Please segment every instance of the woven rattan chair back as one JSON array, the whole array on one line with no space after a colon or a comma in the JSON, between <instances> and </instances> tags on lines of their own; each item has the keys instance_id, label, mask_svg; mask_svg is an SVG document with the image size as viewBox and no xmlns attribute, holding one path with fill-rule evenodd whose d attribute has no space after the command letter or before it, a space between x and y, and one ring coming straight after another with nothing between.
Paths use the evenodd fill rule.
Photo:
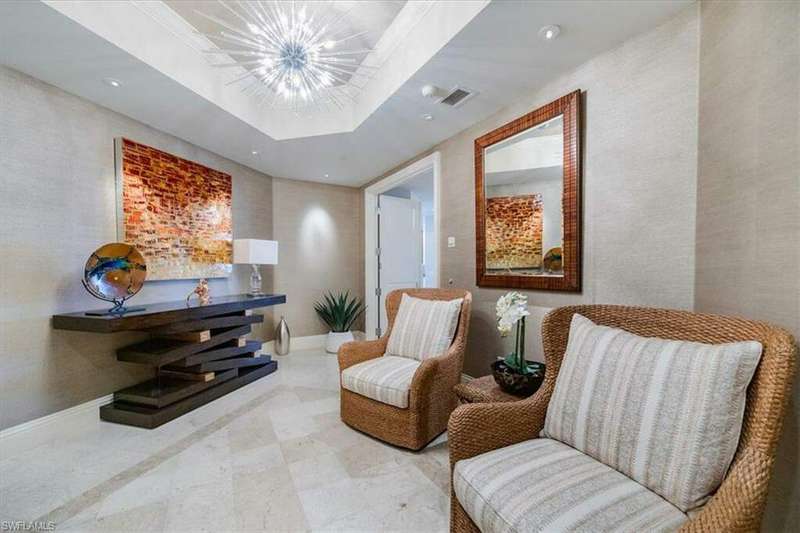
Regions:
<instances>
[{"instance_id":1,"label":"woven rattan chair back","mask_svg":"<svg viewBox=\"0 0 800 533\"><path fill-rule=\"evenodd\" d=\"M548 405L567 345L572 317L576 312L599 324L623 329L637 335L717 344L749 340L759 341L763 346L762 357L748 390L742 430L738 447L728 474L712 498L680 528L682 532L756 531L760 528L777 446L788 405L795 368L796 352L795 341L787 331L769 324L738 318L671 310L605 305L586 305L556 308L543 319L542 334L547 369L544 383L533 397L519 402L462 406L452 414L449 426L449 435L451 470L458 461L526 440L536 438L544 425ZM453 496L451 508L451 532L477 532L477 527L466 514L458 501Z\"/></svg>"},{"instance_id":2,"label":"woven rattan chair back","mask_svg":"<svg viewBox=\"0 0 800 533\"><path fill-rule=\"evenodd\" d=\"M404 293L417 298L432 300L448 300L463 298L457 328L452 342L446 353L423 361L417 369L410 387L408 409L403 409L378 402L345 389L341 389L341 419L350 426L387 442L415 450L420 449L446 429L449 416L458 403L452 388L460 381L469 327L472 297L468 291L455 289L419 289L411 288L392 291L386 296L386 307L388 326L381 338L374 341L350 343L343 346L338 355L341 371L351 366L383 355Z\"/></svg>"}]
</instances>

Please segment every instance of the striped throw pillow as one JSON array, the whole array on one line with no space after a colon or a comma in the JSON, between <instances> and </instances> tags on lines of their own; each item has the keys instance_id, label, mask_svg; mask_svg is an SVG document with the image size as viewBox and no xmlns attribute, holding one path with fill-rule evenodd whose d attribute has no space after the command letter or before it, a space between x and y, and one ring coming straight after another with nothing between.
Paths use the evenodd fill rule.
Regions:
<instances>
[{"instance_id":1,"label":"striped throw pillow","mask_svg":"<svg viewBox=\"0 0 800 533\"><path fill-rule=\"evenodd\" d=\"M420 299L412 297L404 293L390 335L385 355L391 355L412 358L420 361L444 354L452 342L457 326L462 300L461 298L448 301Z\"/></svg>"},{"instance_id":2,"label":"striped throw pillow","mask_svg":"<svg viewBox=\"0 0 800 533\"><path fill-rule=\"evenodd\" d=\"M620 329L597 325L585 317L576 314L572 319L567 348L548 409L542 435L565 443L620 471L660 495L685 512L702 505L722 482L737 447L745 408L746 390L760 359L762 346L756 341L715 345L637 336Z\"/></svg>"}]
</instances>

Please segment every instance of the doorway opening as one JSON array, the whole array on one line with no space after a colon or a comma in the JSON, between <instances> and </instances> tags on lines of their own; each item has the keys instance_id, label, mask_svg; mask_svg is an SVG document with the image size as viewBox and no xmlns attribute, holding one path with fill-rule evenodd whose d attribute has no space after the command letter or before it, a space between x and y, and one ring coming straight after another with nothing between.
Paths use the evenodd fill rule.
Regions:
<instances>
[{"instance_id":1,"label":"doorway opening","mask_svg":"<svg viewBox=\"0 0 800 533\"><path fill-rule=\"evenodd\" d=\"M365 189L365 258L366 332L368 338L373 339L382 335L386 330L385 298L388 293L398 288L421 287L439 288L440 263L439 229L440 153L436 152L398 171Z\"/></svg>"}]
</instances>

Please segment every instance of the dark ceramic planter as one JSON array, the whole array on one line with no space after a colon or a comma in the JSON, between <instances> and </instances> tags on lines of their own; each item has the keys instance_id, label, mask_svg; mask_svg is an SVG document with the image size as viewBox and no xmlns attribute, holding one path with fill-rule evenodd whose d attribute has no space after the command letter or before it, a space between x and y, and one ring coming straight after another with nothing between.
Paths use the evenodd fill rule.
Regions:
<instances>
[{"instance_id":1,"label":"dark ceramic planter","mask_svg":"<svg viewBox=\"0 0 800 533\"><path fill-rule=\"evenodd\" d=\"M529 396L536 392L543 382L545 370L545 365L537 362L528 361L528 368L534 371L532 373L522 374L508 366L502 358L492 363L491 367L494 379L501 389L507 393L523 397Z\"/></svg>"}]
</instances>

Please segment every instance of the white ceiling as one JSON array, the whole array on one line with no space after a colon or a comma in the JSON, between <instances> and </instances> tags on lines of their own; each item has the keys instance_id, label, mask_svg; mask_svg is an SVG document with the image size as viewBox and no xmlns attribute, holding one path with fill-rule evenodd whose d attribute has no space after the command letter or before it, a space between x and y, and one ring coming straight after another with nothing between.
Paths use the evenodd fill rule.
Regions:
<instances>
[{"instance_id":1,"label":"white ceiling","mask_svg":"<svg viewBox=\"0 0 800 533\"><path fill-rule=\"evenodd\" d=\"M353 108L335 115L301 116L278 115L245 99L243 94L210 71L187 22L161 2L52 2L8 1L0 3L0 64L4 64L258 170L274 176L359 186L493 113L565 71L670 18L693 0L633 2L627 1L549 1L527 2L496 0L485 7L479 2L410 2L376 12L353 24L372 24L378 34L373 58L383 66ZM449 89L459 84L480 92L457 110L446 108L420 95L420 87L427 83ZM559 24L563 31L556 41L547 44L536 37L536 29L545 24ZM107 76L121 80L124 85L116 90L100 81ZM434 114L434 121L421 120L425 113Z\"/></svg>"}]
</instances>

